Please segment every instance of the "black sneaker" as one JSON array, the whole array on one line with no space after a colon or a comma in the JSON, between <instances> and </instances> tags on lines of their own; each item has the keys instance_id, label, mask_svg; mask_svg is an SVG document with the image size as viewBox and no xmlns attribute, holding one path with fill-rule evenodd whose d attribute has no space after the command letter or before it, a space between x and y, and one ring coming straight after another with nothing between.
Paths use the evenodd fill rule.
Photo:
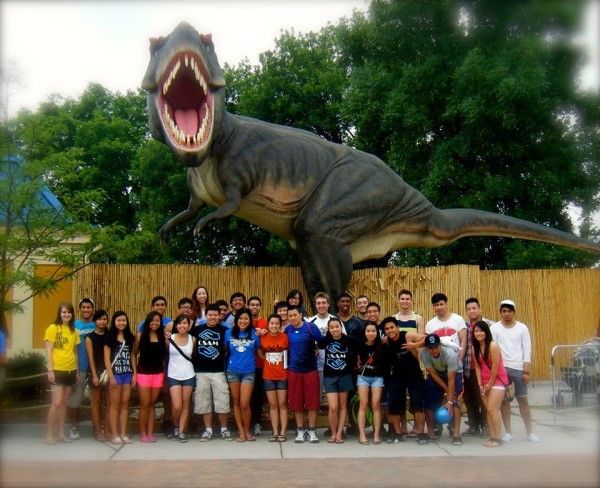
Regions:
<instances>
[{"instance_id":1,"label":"black sneaker","mask_svg":"<svg viewBox=\"0 0 600 488\"><path fill-rule=\"evenodd\" d=\"M389 435L386 441L387 444L397 444L403 442L404 442L404 436L401 434L394 433Z\"/></svg>"},{"instance_id":2,"label":"black sneaker","mask_svg":"<svg viewBox=\"0 0 600 488\"><path fill-rule=\"evenodd\" d=\"M433 434L439 438L441 435L443 431L443 426L439 424L435 424L433 430Z\"/></svg>"},{"instance_id":3,"label":"black sneaker","mask_svg":"<svg viewBox=\"0 0 600 488\"><path fill-rule=\"evenodd\" d=\"M417 443L420 445L424 445L428 444L429 440L427 434L420 433L417 437Z\"/></svg>"},{"instance_id":4,"label":"black sneaker","mask_svg":"<svg viewBox=\"0 0 600 488\"><path fill-rule=\"evenodd\" d=\"M469 436L479 436L481 433L480 429L478 427L472 426L473 427L469 427L466 431L464 431L462 435Z\"/></svg>"},{"instance_id":5,"label":"black sneaker","mask_svg":"<svg viewBox=\"0 0 600 488\"><path fill-rule=\"evenodd\" d=\"M179 437L179 430L178 428L174 428L173 430L169 432L166 436L167 439L176 439L176 441Z\"/></svg>"}]
</instances>

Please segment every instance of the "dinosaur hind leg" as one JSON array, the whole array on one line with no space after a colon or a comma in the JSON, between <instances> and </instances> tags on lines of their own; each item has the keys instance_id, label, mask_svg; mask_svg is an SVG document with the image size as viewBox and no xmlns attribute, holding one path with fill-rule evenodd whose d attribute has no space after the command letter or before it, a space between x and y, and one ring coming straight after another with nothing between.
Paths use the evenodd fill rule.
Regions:
<instances>
[{"instance_id":1,"label":"dinosaur hind leg","mask_svg":"<svg viewBox=\"0 0 600 488\"><path fill-rule=\"evenodd\" d=\"M319 235L312 237L306 238L298 242L298 254L304 283L308 292L311 303L314 309L314 295L320 291L326 292L331 298L331 304L335 303L337 295L345 290L351 278L353 267L351 253L347 246L333 237Z\"/></svg>"}]
</instances>

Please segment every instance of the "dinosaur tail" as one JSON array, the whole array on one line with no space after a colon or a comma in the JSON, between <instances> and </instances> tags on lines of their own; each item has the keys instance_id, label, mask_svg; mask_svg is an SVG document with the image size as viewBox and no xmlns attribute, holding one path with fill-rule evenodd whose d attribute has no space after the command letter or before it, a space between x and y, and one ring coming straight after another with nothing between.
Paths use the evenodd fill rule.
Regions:
<instances>
[{"instance_id":1,"label":"dinosaur tail","mask_svg":"<svg viewBox=\"0 0 600 488\"><path fill-rule=\"evenodd\" d=\"M438 211L434 218L434 224L430 229L437 238L444 240L448 243L460 238L468 236L496 236L517 238L547 242L567 247L584 250L600 254L600 244L589 241L566 232L561 231L542 225L503 215L484 211L468 209L447 209Z\"/></svg>"}]
</instances>

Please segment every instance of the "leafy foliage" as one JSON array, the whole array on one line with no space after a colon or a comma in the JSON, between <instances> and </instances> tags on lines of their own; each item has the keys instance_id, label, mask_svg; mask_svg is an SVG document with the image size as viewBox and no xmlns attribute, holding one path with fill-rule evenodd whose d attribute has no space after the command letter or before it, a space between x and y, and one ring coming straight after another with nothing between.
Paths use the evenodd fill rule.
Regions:
<instances>
[{"instance_id":1,"label":"leafy foliage","mask_svg":"<svg viewBox=\"0 0 600 488\"><path fill-rule=\"evenodd\" d=\"M573 230L565 208L571 202L591 210L598 185L583 163L598 146L598 134L580 118L576 132L567 123L580 106L573 82L579 56L569 42L581 4L573 3L568 9L556 2L430 1L417 2L373 0L368 16L359 14L339 28L343 49L352 67L345 114L357 131L353 143L360 148L378 155L440 208L470 207L506 214L569 231ZM423 265L473 263L487 268L588 265L594 259L589 254L537 243L514 243L507 239L469 238L439 249L397 251L395 262ZM582 139L588 137L588 149L582 147L574 132Z\"/></svg>"},{"instance_id":2,"label":"leafy foliage","mask_svg":"<svg viewBox=\"0 0 600 488\"><path fill-rule=\"evenodd\" d=\"M15 155L11 134L7 127L2 127L0 134L0 215L0 328L6 331L5 314L22 311L22 306L25 301L38 294L45 295L51 292L59 281L71 276L86 263L95 245L93 229L86 221L79 219L81 212L67 210L55 202L50 202L46 193L46 180L51 170L40 161L24 161ZM38 262L51 262L59 265L50 275L41 275L35 271ZM7 294L16 286L26 291L16 298Z\"/></svg>"},{"instance_id":3,"label":"leafy foliage","mask_svg":"<svg viewBox=\"0 0 600 488\"><path fill-rule=\"evenodd\" d=\"M570 203L582 209L581 234L590 238L599 235L590 218L600 205L600 95L579 93L573 83L582 54L569 42L581 14L582 2L451 0L373 0L367 15L359 13L314 33L282 32L273 49L261 54L257 66L244 61L235 66L225 66L227 108L230 112L309 130L331 141L345 143L377 155L440 208L467 207L499 212L569 231L572 227L566 209ZM247 265L296 264L296 256L288 243L247 222L234 217L211 223L198 239L191 238L194 222L178 227L167 246L158 239L158 229L167 219L185 208L189 197L184 169L165 146L149 138L144 92L113 93L93 83L77 100L53 96L35 112L22 112L7 125L23 158L46 169L43 178L76 220L94 224L101 247L93 258L101 262L243 264ZM498 238L466 238L440 249L404 249L393 254L393 262L409 265L472 263L488 268L591 265L593 256L551 245ZM391 256L362 265L386 264ZM213 210L205 206L197 218Z\"/></svg>"}]
</instances>

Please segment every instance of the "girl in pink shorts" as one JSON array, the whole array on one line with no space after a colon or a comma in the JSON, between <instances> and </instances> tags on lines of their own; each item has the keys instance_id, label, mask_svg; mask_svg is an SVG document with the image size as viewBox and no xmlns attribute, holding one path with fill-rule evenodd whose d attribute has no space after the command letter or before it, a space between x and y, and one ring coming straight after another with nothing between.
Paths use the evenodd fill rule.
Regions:
<instances>
[{"instance_id":1,"label":"girl in pink shorts","mask_svg":"<svg viewBox=\"0 0 600 488\"><path fill-rule=\"evenodd\" d=\"M486 447L498 447L502 444L501 435L501 422L500 407L505 395L505 388L508 383L508 379L499 345L494 341L488 324L484 321L479 321L474 326L473 334L474 338L473 349L475 360L476 374L480 390L482 401L486 409L490 438L482 444Z\"/></svg>"},{"instance_id":2,"label":"girl in pink shorts","mask_svg":"<svg viewBox=\"0 0 600 488\"><path fill-rule=\"evenodd\" d=\"M140 405L139 423L140 433L140 439L141 443L156 442L156 438L153 433L155 416L155 404L160 394L163 385L166 354L166 346L164 330L160 313L153 311L146 316L141 331L137 333L134 348L134 357L138 357L137 366L137 382Z\"/></svg>"}]
</instances>

